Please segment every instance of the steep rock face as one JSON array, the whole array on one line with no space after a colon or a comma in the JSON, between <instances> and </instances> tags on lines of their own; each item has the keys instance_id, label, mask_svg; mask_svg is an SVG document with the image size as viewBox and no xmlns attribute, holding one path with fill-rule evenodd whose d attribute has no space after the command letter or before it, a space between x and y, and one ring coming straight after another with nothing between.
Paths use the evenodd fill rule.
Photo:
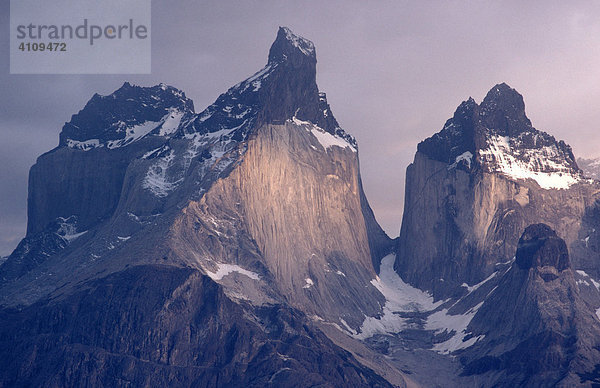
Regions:
<instances>
[{"instance_id":1,"label":"steep rock face","mask_svg":"<svg viewBox=\"0 0 600 388\"><path fill-rule=\"evenodd\" d=\"M192 243L194 253L206 249L208 236L218 236L214 244L223 244L234 229L227 226L232 218L241 221L241 228L253 240L266 268L274 277L279 290L295 305L310 313L336 322L340 316L353 327L358 327L365 315L376 315L383 304L383 299L370 282L375 276L371 262L366 224L361 205L361 191L355 150L351 146L324 148L311 134L312 123L300 124L291 121L283 125L269 125L262 127L250 141L242 162L228 177L219 181L197 202L192 202L185 210L185 215L173 237L175 241L172 245L177 250L179 237L199 219L213 219L215 224L198 228ZM202 265L242 264L235 257L215 256L212 248L203 253ZM177 255L188 256L184 250Z\"/></svg>"},{"instance_id":2,"label":"steep rock face","mask_svg":"<svg viewBox=\"0 0 600 388\"><path fill-rule=\"evenodd\" d=\"M161 354L159 361L168 365L145 378L148 362L156 364L158 356L147 353L167 340L173 327L194 325L204 312L194 313L195 298L180 301L190 313L169 315L161 322L143 320L161 311L145 304L144 294L150 283L138 283L148 267L164 293L149 297L153 305L172 306L171 273L206 274L193 287L217 287L221 295L212 307L221 314L209 320L203 344L237 341L238 337L260 337L258 329L248 328L248 316L277 321L276 325L304 328L292 335L326 356L332 343L319 339L320 331L305 326L316 320L350 332L359 328L366 316L380 315L385 299L370 281L376 277L373 265L391 250L391 241L376 223L361 186L356 141L339 127L323 93L319 92L315 80L316 56L312 43L280 27L266 67L220 96L213 104L197 115L182 91L163 85L144 89L126 84L110 96L96 96L62 129L59 147L40 157L30 174L29 210L31 215L27 238L0 268L0 299L6 319L21 323L4 330L4 339L20 346L10 370L31 360L33 370L47 362L49 372L42 379L56 373L55 385L106 382L114 375L142 384L161 384L172 379L188 386L196 383L190 372L211 363L225 375L208 369L199 382L208 385L260 385L271 379L285 385L341 384L358 385L381 384L377 376L356 364L347 354L333 350L331 362L317 357L314 363L357 365L357 371L329 376L305 357L297 364L273 370L234 376L258 355L268 364L276 361L280 352L270 345L259 349L245 339L242 346L222 349L209 345L205 355L198 355L200 348L185 351L185 340L174 342L174 354L186 353L180 364ZM99 288L118 289L114 315L81 321L66 319L63 310L76 311L85 301L100 307L107 301L91 291ZM107 329L139 323L114 337L119 345L94 340L79 341L68 333L95 320L100 323L89 330L96 337L111 336ZM4 383L21 379L37 384L36 376L21 368L17 374L3 374ZM147 330L158 333L144 351L136 350ZM233 339L221 331L230 329L229 323L242 325ZM299 381L297 376L315 371L325 377ZM43 320L57 324L47 332L35 330ZM265 341L286 341L263 328ZM87 361L97 357L104 360L93 368ZM54 330L60 335L46 342L46 334ZM294 319L282 317L274 310L290 312ZM58 244L47 244L42 236L51 236ZM221 359L240 360L238 364L219 363ZM56 225L64 220L66 231L57 230ZM131 316L126 310L138 311L144 316ZM170 365L182 365L180 375ZM29 330L33 335L31 341L25 338ZM137 285L131 291L125 282Z\"/></svg>"},{"instance_id":3,"label":"steep rock face","mask_svg":"<svg viewBox=\"0 0 600 388\"><path fill-rule=\"evenodd\" d=\"M433 291L437 298L460 294L462 283L477 284L491 274L496 264L510 260L515 251L519 236L527 225L538 222L548 223L564 237L568 245L580 243L583 216L596 199L598 184L584 178L575 161L570 146L532 127L525 114L523 98L513 89L502 83L492 88L480 106L472 98L462 103L440 132L419 144L414 161L407 169L406 180L405 208L397 252L396 270L405 279L418 287ZM585 258L591 253L585 248L572 256L574 266L598 275L598 266Z\"/></svg>"},{"instance_id":4,"label":"steep rock face","mask_svg":"<svg viewBox=\"0 0 600 388\"><path fill-rule=\"evenodd\" d=\"M248 233L249 238L258 241L271 271L279 277L284 289L295 292L314 280L304 269L309 257L321 256L318 266L326 266L325 256L361 265L359 271L369 278L376 276L371 266L389 249L390 242L376 222L365 198L360 181L355 140L340 128L327 103L325 94L318 91L315 72L316 58L313 43L294 35L286 28L280 28L265 68L220 96L215 103L199 114L193 114L193 105L182 92L164 85L148 88L140 88L126 84L108 97L96 96L62 130L60 147L41 157L31 172L29 237L42 232L60 217L76 217L78 234L108 223L128 237L154 216L170 214L174 207L184 208L189 201L198 202L222 178L236 186L244 202L236 202ZM304 243L303 250L285 253L292 241ZM339 226L344 229L337 238L332 234ZM279 208L280 214L265 214ZM278 227L276 235L267 228ZM202 266L195 257L191 264ZM313 218L304 226L305 216ZM305 278L291 280L292 274ZM296 263L303 270L295 272Z\"/></svg>"},{"instance_id":5,"label":"steep rock face","mask_svg":"<svg viewBox=\"0 0 600 388\"><path fill-rule=\"evenodd\" d=\"M85 230L112 215L119 200L127 166L142 152L164 142L176 130L182 121L193 114L193 103L180 91L162 84L151 88L138 87L125 83L120 89L107 96L94 95L84 108L65 124L61 132L59 147L41 156L31 170L29 179L28 216L27 236L43 230L59 217L77 216L81 229Z\"/></svg>"},{"instance_id":6,"label":"steep rock face","mask_svg":"<svg viewBox=\"0 0 600 388\"><path fill-rule=\"evenodd\" d=\"M571 268L566 243L546 224L534 224L526 228L519 241L515 262L480 308L468 327L472 334L480 340L460 356L465 366L465 374L482 376L488 386L588 386L598 378L597 370L600 366L600 352L597 344L600 339L600 321L582 299Z\"/></svg>"}]
</instances>

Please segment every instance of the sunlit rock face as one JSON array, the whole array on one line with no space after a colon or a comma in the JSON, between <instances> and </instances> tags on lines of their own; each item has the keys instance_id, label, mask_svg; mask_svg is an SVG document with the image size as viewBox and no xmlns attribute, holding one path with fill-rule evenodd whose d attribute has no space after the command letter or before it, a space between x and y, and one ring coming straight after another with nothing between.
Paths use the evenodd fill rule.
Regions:
<instances>
[{"instance_id":1,"label":"sunlit rock face","mask_svg":"<svg viewBox=\"0 0 600 388\"><path fill-rule=\"evenodd\" d=\"M2 357L1 385L21 381L31 385L120 385L118 378L136 385L229 386L362 386L389 386L388 382L329 340L317 326L317 322L351 332L359 329L366 316L379 315L386 300L372 283L381 258L390 252L393 244L377 224L362 189L356 140L340 127L316 81L316 53L313 43L282 27L278 32L264 68L219 96L213 104L198 114L183 92L163 84L148 88L126 84L108 96L95 95L63 128L58 147L40 157L30 173L28 235L0 268L0 300L2 304L0 338L4 349L11 349L12 357Z\"/></svg>"}]
</instances>

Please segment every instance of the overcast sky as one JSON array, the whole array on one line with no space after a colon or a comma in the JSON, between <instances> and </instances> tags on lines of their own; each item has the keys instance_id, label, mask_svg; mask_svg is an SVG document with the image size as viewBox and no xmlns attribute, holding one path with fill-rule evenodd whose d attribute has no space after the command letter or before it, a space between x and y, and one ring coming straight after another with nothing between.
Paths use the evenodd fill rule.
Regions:
<instances>
[{"instance_id":1,"label":"overcast sky","mask_svg":"<svg viewBox=\"0 0 600 388\"><path fill-rule=\"evenodd\" d=\"M152 74L143 76L10 75L8 52L9 1L0 0L0 22L4 28L0 43L0 137L0 255L9 254L25 233L28 170L40 154L56 147L61 126L83 106L94 93L109 94L126 80L148 86L162 82L178 87L194 100L196 111L201 111L229 87L251 75L266 63L268 51L279 26L286 26L315 43L317 52L317 79L342 127L358 139L362 177L368 198L380 223L393 238L399 233L403 203L404 171L413 158L417 142L440 130L460 102L471 96L479 102L493 85L504 81L524 95L528 115L535 127L548 132L572 145L577 156L599 156L600 90L600 2L498 1L372 1L178 1L152 0Z\"/></svg>"}]
</instances>

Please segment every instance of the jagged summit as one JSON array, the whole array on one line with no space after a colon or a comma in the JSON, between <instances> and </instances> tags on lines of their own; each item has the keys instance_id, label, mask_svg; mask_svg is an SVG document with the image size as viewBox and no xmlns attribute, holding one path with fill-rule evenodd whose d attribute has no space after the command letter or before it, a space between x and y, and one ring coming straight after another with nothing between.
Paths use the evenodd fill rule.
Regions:
<instances>
[{"instance_id":1,"label":"jagged summit","mask_svg":"<svg viewBox=\"0 0 600 388\"><path fill-rule=\"evenodd\" d=\"M325 94L319 91L316 82L316 56L313 42L296 35L287 27L280 27L275 40L270 49L267 65L247 79L233 86L206 109L198 114L194 113L193 103L178 89L162 84L150 87L134 86L127 82L120 88L108 96L94 95L84 108L64 126L60 136L60 148L65 146L86 151L96 148L116 149L128 146L143 138L155 137L174 138L205 136L216 133L225 141L234 145L247 139L254 129L265 123L279 124L294 119L315 124L321 131L326 132L356 148L356 140L341 129L327 102Z\"/></svg>"},{"instance_id":2,"label":"jagged summit","mask_svg":"<svg viewBox=\"0 0 600 388\"><path fill-rule=\"evenodd\" d=\"M498 135L515 137L525 132L533 130L530 120L526 117L525 106L522 95L505 83L501 83L493 87L487 94L481 104L481 114L483 124L488 128L494 129Z\"/></svg>"},{"instance_id":3,"label":"jagged summit","mask_svg":"<svg viewBox=\"0 0 600 388\"><path fill-rule=\"evenodd\" d=\"M288 27L279 27L276 39L269 50L268 64L279 63L285 61L297 61L301 62L303 58L311 62L316 63L316 56L314 44L310 41L302 37L295 35Z\"/></svg>"},{"instance_id":4,"label":"jagged summit","mask_svg":"<svg viewBox=\"0 0 600 388\"><path fill-rule=\"evenodd\" d=\"M281 54L278 61L270 61L264 68L219 96L215 102L198 114L194 112L193 103L182 91L164 84L147 87L136 86L126 82L112 94L105 96L96 94L62 129L59 146L50 154L59 159L69 154L88 161L90 157L68 153L69 149L95 154L107 152L111 159L125 165L132 159L139 158L153 162L140 187L160 200L168 197L183 185L184 181L197 162L203 166L199 175L187 183L198 187L195 196L202 196L205 184L210 185L216 177L227 173L246 150L247 142L261 128L268 124L282 125L288 123L294 124L297 130L311 133L315 143L320 145L325 152L333 147L347 148L356 151L356 141L340 127L327 102L326 95L318 90L316 82L316 63L313 44L291 33L289 29L281 28L271 50L272 57ZM89 195L111 186L111 194L97 197L98 206L88 206L71 213L67 204L49 204L45 198L30 196L30 207L28 233L38 232L44 229L60 216L68 217L74 214L79 216L80 226L86 228L112 212L120 195L119 190L127 171L99 165L98 169L111 170L106 182L99 182ZM43 181L47 179L46 173L34 167L31 173Z\"/></svg>"},{"instance_id":5,"label":"jagged summit","mask_svg":"<svg viewBox=\"0 0 600 388\"><path fill-rule=\"evenodd\" d=\"M521 94L517 90L503 82L493 86L487 93L482 102L482 108L492 107L495 105L501 109L506 109L510 108L524 113L525 108L523 98Z\"/></svg>"},{"instance_id":6,"label":"jagged summit","mask_svg":"<svg viewBox=\"0 0 600 388\"><path fill-rule=\"evenodd\" d=\"M557 236L556 232L546 224L533 224L526 228L519 241L516 254L516 264L522 269L529 269L535 267L544 267L548 266L556 268L558 271L562 271L570 267L569 257L567 247L565 241Z\"/></svg>"},{"instance_id":7,"label":"jagged summit","mask_svg":"<svg viewBox=\"0 0 600 388\"><path fill-rule=\"evenodd\" d=\"M185 93L173 87L161 84L150 87L138 86L125 82L121 87L111 94L104 96L96 94L90 99L83 109L73 116L70 121L63 126L60 136L59 146L66 146L83 150L87 150L98 147L117 148L127 145L157 129L156 134L164 136L174 133L178 126L183 116L192 116L194 112L193 102L185 96Z\"/></svg>"},{"instance_id":8,"label":"jagged summit","mask_svg":"<svg viewBox=\"0 0 600 388\"><path fill-rule=\"evenodd\" d=\"M322 131L326 132L356 148L356 140L339 126L327 102L325 93L319 91L316 81L316 56L313 43L292 33L287 27L280 27L276 38L270 49L267 65L247 79L235 85L218 97L214 103L198 115L191 125L182 130L187 134L197 133L201 134L212 133L229 128L235 128L228 136L238 141L246 139L254 128L266 123L280 124L295 119L312 123Z\"/></svg>"},{"instance_id":9,"label":"jagged summit","mask_svg":"<svg viewBox=\"0 0 600 388\"><path fill-rule=\"evenodd\" d=\"M578 167L570 146L545 132L535 129L526 115L523 98L517 91L506 84L503 83L493 86L479 106L471 97L459 105L452 118L447 121L442 130L418 145L418 151L432 159L440 161L466 171L482 171L492 173L499 173L516 180L531 179L537 182L544 189L565 189L583 178L581 171Z\"/></svg>"}]
</instances>

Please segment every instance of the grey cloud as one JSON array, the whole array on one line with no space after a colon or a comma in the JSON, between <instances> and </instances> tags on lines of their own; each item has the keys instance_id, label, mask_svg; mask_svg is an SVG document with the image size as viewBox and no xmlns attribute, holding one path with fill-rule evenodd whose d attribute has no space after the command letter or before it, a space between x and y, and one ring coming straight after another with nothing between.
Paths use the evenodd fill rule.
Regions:
<instances>
[{"instance_id":1,"label":"grey cloud","mask_svg":"<svg viewBox=\"0 0 600 388\"><path fill-rule=\"evenodd\" d=\"M314 42L317 49L319 87L327 93L334 113L344 128L358 138L363 181L367 195L378 219L391 236L397 236L400 227L403 199L404 172L420 140L438 131L460 102L471 96L480 101L490 87L499 82L506 82L524 94L528 114L536 127L567 141L580 156L592 156L597 152L599 112L594 103L600 100L600 4L589 2L443 2L283 1L167 1L155 0L152 12L152 74L145 76L12 76L8 74L8 55L1 56L0 132L0 166L0 188L0 254L7 254L15 245L14 230L24 230L26 218L26 193L27 171L38 155L56 146L61 125L81 108L93 93L109 94L126 80L137 84L148 85L164 82L180 88L193 99L197 110L201 110L230 86L247 77L266 63L267 53L279 25L285 25ZM8 23L8 0L0 4L0 20L5 27ZM0 45L3 52L8 53L8 38L3 34Z\"/></svg>"}]
</instances>

